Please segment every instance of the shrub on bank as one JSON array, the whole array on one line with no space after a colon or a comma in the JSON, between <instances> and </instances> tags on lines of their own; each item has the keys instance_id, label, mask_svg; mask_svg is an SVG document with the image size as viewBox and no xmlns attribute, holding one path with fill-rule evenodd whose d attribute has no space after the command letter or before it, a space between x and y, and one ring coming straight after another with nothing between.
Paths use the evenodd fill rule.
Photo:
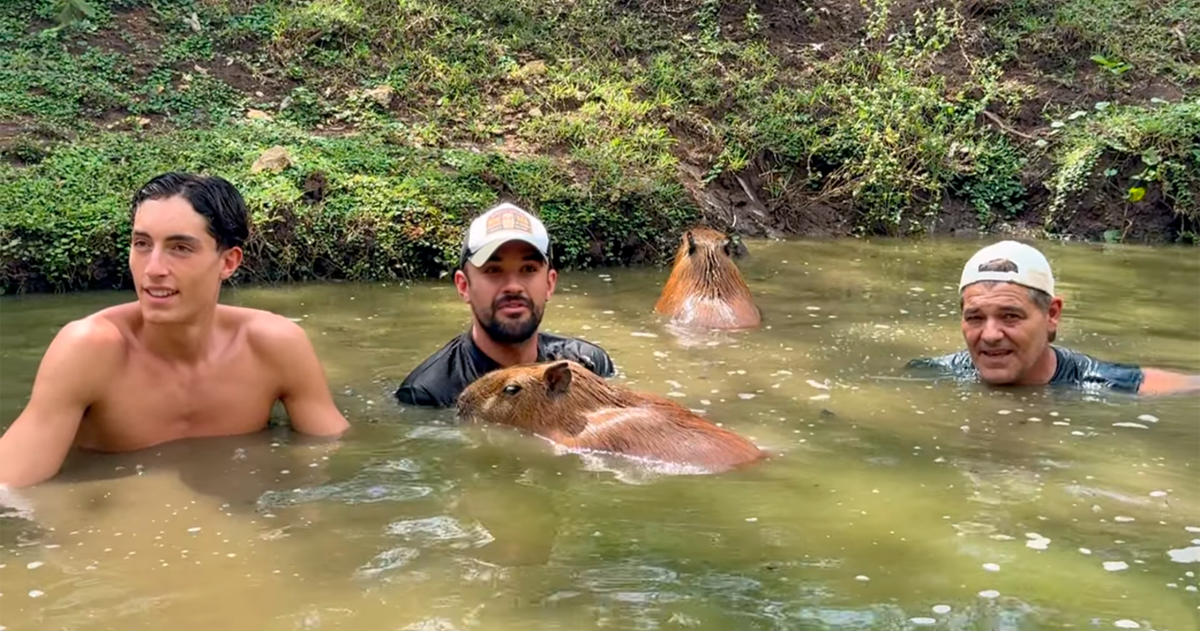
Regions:
<instances>
[{"instance_id":1,"label":"shrub on bank","mask_svg":"<svg viewBox=\"0 0 1200 631\"><path fill-rule=\"evenodd\" d=\"M465 149L424 149L392 143L386 130L349 136L321 137L278 123L250 122L204 130L183 130L160 134L103 133L87 140L58 146L34 166L0 166L0 287L5 293L128 287L126 267L130 226L129 199L140 184L166 170L187 170L225 176L243 192L251 212L252 226L245 262L235 279L258 281L325 279L370 280L429 278L451 268L457 261L463 231L473 216L504 196L540 213L554 238L558 265L571 267L612 264L643 257L659 261L673 249L679 231L696 218L684 191L674 182L630 180L630 187L596 189L601 183L570 172L550 158L516 158ZM277 145L286 148L290 164L285 169L252 172L252 164L266 150Z\"/></svg>"}]
</instances>

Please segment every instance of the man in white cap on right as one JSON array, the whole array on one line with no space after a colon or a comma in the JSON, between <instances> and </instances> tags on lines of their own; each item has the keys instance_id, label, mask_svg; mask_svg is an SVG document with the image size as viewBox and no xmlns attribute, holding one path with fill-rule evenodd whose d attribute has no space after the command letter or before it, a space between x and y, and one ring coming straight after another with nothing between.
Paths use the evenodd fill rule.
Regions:
<instances>
[{"instance_id":1,"label":"man in white cap on right","mask_svg":"<svg viewBox=\"0 0 1200 631\"><path fill-rule=\"evenodd\" d=\"M962 331L967 349L945 356L911 361L909 367L932 367L966 378L977 378L991 385L1064 385L1147 394L1200 391L1200 377L1133 365L1104 362L1084 354L1053 345L1063 305L1062 299L1055 294L1054 277L1047 259L1036 248L1014 241L1003 241L981 248L964 265L959 284Z\"/></svg>"}]
</instances>

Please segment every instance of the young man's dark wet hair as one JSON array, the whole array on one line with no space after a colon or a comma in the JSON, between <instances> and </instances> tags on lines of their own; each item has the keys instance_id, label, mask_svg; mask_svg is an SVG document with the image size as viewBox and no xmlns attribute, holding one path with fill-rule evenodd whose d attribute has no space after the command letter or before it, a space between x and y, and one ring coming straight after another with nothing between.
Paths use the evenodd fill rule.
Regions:
<instances>
[{"instance_id":1,"label":"young man's dark wet hair","mask_svg":"<svg viewBox=\"0 0 1200 631\"><path fill-rule=\"evenodd\" d=\"M209 233L216 240L219 251L243 245L248 235L248 209L240 192L227 180L218 176L206 176L181 172L167 172L152 178L134 194L131 205L131 215L135 215L139 206L147 200L158 200L179 196L187 200L197 213L205 217Z\"/></svg>"}]
</instances>

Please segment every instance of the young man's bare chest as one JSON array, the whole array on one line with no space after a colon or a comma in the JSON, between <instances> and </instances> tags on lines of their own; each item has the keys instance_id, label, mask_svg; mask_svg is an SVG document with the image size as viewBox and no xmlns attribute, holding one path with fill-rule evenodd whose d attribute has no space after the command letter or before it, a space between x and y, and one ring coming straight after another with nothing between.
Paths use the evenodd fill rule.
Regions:
<instances>
[{"instance_id":1,"label":"young man's bare chest","mask_svg":"<svg viewBox=\"0 0 1200 631\"><path fill-rule=\"evenodd\" d=\"M195 366L174 365L143 353L131 352L122 369L110 377L109 385L99 401L87 408L75 443L84 448L105 451L128 451L178 439L251 433L266 428L271 409L279 394L278 379L244 344L238 344L211 360Z\"/></svg>"}]
</instances>

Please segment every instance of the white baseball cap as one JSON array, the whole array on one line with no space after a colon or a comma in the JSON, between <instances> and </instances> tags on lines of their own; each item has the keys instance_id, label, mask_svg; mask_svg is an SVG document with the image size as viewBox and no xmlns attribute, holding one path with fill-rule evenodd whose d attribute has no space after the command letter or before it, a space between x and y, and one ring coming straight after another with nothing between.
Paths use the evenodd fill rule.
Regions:
<instances>
[{"instance_id":1,"label":"white baseball cap","mask_svg":"<svg viewBox=\"0 0 1200 631\"><path fill-rule=\"evenodd\" d=\"M967 286L973 283L983 281L994 281L1009 282L1040 290L1054 297L1054 279L1049 262L1041 252L1028 245L1009 240L996 243L985 247L976 252L966 263L962 271L959 287L960 292ZM998 260L1005 260L1011 263L1016 271L983 271L979 269L989 263Z\"/></svg>"},{"instance_id":2,"label":"white baseball cap","mask_svg":"<svg viewBox=\"0 0 1200 631\"><path fill-rule=\"evenodd\" d=\"M472 221L464 243L460 264L468 260L477 267L482 266L502 244L512 240L519 240L532 244L549 262L550 258L550 240L546 227L537 217L513 204L504 202L488 210Z\"/></svg>"}]
</instances>

